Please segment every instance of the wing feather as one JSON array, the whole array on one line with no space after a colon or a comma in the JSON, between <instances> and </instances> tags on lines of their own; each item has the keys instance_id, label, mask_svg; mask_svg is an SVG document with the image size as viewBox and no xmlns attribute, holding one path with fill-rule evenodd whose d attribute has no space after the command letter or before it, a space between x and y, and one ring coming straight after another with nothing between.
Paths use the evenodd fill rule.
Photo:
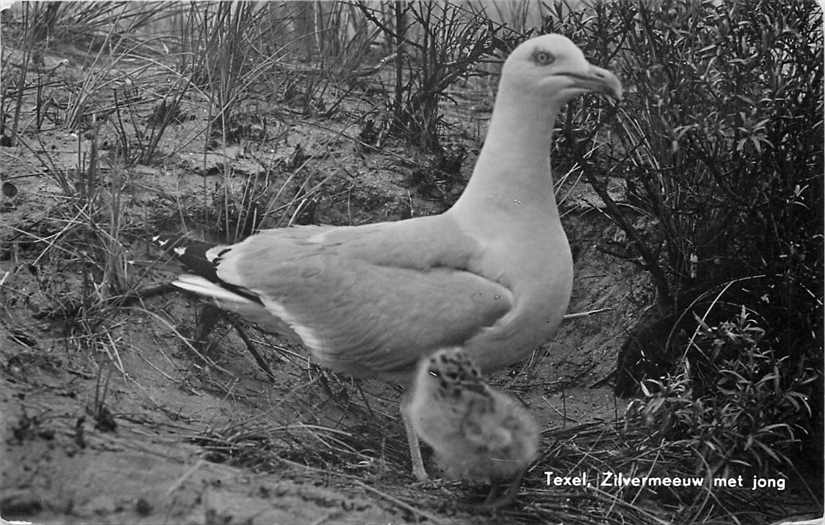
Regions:
<instances>
[{"instance_id":1,"label":"wing feather","mask_svg":"<svg viewBox=\"0 0 825 525\"><path fill-rule=\"evenodd\" d=\"M508 287L476 272L473 264L484 250L443 215L435 221L430 217L397 223L381 223L364 227L327 229L306 229L300 234L287 230L264 231L223 252L216 272L222 280L250 291L259 297L268 311L288 323L310 349L319 363L332 369L360 376L403 373L413 366L421 356L444 346L459 345L496 323L513 308L513 296Z\"/></svg>"}]
</instances>

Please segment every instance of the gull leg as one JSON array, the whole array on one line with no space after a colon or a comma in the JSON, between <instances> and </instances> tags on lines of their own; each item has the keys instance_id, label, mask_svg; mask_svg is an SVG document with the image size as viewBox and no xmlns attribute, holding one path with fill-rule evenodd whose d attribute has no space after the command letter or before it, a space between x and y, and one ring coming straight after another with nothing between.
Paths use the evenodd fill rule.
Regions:
<instances>
[{"instance_id":1,"label":"gull leg","mask_svg":"<svg viewBox=\"0 0 825 525\"><path fill-rule=\"evenodd\" d=\"M424 481L428 479L428 475L424 467L423 460L421 453L420 444L418 437L414 429L408 413L408 409L409 397L406 391L402 396L400 410L405 429L409 447L412 466L412 473L417 480Z\"/></svg>"},{"instance_id":2,"label":"gull leg","mask_svg":"<svg viewBox=\"0 0 825 525\"><path fill-rule=\"evenodd\" d=\"M206 353L209 349L209 344L208 337L211 333L220 319L223 315L222 311L216 306L208 302L200 308L197 317L197 322L193 336L193 345L201 352Z\"/></svg>"}]
</instances>

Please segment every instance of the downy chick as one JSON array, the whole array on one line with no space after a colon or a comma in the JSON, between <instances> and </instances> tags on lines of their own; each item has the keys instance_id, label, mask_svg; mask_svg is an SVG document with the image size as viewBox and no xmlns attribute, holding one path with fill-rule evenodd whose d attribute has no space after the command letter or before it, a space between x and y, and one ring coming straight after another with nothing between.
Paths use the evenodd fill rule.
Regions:
<instances>
[{"instance_id":1,"label":"downy chick","mask_svg":"<svg viewBox=\"0 0 825 525\"><path fill-rule=\"evenodd\" d=\"M401 408L415 433L435 451L436 460L447 478L490 482L514 480L507 495L492 506L497 507L510 502L515 495L524 472L537 455L539 436L538 425L530 413L514 398L492 388L483 381L478 368L460 348L449 348L440 350L421 360L418 366L409 398Z\"/></svg>"}]
</instances>

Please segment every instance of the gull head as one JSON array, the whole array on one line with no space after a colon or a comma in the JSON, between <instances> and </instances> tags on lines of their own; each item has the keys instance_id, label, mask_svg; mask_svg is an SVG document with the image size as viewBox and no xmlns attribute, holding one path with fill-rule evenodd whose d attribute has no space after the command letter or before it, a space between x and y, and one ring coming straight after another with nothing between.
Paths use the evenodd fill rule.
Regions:
<instances>
[{"instance_id":1,"label":"gull head","mask_svg":"<svg viewBox=\"0 0 825 525\"><path fill-rule=\"evenodd\" d=\"M587 92L597 92L609 95L618 100L622 97L622 86L618 78L611 72L591 64L586 60L581 50L570 39L558 34L547 34L527 40L514 49L505 62L502 71L502 87L516 90L519 94L537 96L541 98L552 98L554 102L560 104Z\"/></svg>"}]
</instances>

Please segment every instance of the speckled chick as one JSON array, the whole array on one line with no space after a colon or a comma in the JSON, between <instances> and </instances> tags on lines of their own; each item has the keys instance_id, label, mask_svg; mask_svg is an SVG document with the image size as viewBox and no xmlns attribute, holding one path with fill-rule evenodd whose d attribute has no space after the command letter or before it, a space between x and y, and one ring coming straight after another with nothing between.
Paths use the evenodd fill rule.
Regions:
<instances>
[{"instance_id":1,"label":"speckled chick","mask_svg":"<svg viewBox=\"0 0 825 525\"><path fill-rule=\"evenodd\" d=\"M483 381L478 368L460 348L448 348L437 351L419 362L410 397L402 410L416 434L434 449L437 461L447 478L491 482L516 478L518 483L524 471L537 455L539 439L539 430L535 419L516 399L492 388Z\"/></svg>"}]
</instances>

